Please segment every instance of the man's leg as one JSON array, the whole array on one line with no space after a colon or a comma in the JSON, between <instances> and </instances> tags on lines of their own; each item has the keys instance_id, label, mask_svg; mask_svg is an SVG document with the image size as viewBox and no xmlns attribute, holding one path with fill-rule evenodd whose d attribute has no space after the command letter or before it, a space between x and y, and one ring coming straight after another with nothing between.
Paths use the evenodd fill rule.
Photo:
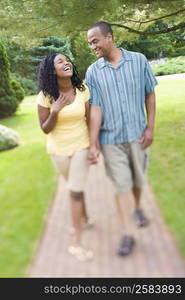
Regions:
<instances>
[{"instance_id":1,"label":"man's leg","mask_svg":"<svg viewBox=\"0 0 185 300\"><path fill-rule=\"evenodd\" d=\"M134 244L134 240L132 236L131 221L131 217L130 219L131 212L129 209L129 202L131 194L129 198L129 192L132 186L132 177L130 168L128 155L129 149L129 144L121 144L119 145L102 145L102 152L104 157L107 174L111 179L114 185L116 193L115 199L121 226L123 236L122 236L120 244L117 253L122 256L130 254L132 250Z\"/></svg>"},{"instance_id":2,"label":"man's leg","mask_svg":"<svg viewBox=\"0 0 185 300\"><path fill-rule=\"evenodd\" d=\"M135 214L136 223L138 227L143 227L147 226L149 222L143 211L141 207L141 201L143 189L137 187L133 187L132 191L134 196L135 202L135 209L134 216Z\"/></svg>"},{"instance_id":3,"label":"man's leg","mask_svg":"<svg viewBox=\"0 0 185 300\"><path fill-rule=\"evenodd\" d=\"M128 204L129 194L128 192L127 194L115 195L116 204L117 210L119 217L120 223L122 228L123 234L127 234L131 231L130 229L129 222L130 216Z\"/></svg>"},{"instance_id":4,"label":"man's leg","mask_svg":"<svg viewBox=\"0 0 185 300\"><path fill-rule=\"evenodd\" d=\"M134 196L136 209L139 209L141 204L142 189L135 186L132 188L132 191Z\"/></svg>"},{"instance_id":5,"label":"man's leg","mask_svg":"<svg viewBox=\"0 0 185 300\"><path fill-rule=\"evenodd\" d=\"M148 155L146 151L142 149L140 143L137 141L130 144L131 163L133 172L133 177L134 185L132 189L133 194L135 202L135 209L134 216L135 214L136 223L138 227L142 227L147 226L149 222L144 213L141 207L142 196L143 192L144 185L146 184L147 179L147 175L146 173L147 169L147 165Z\"/></svg>"},{"instance_id":6,"label":"man's leg","mask_svg":"<svg viewBox=\"0 0 185 300\"><path fill-rule=\"evenodd\" d=\"M120 219L120 223L122 230L122 236L119 247L117 252L119 256L124 256L129 254L132 252L135 242L133 236L133 226L131 222L131 209L130 209L131 193L125 193L127 194L115 195L116 204L118 213Z\"/></svg>"}]
</instances>

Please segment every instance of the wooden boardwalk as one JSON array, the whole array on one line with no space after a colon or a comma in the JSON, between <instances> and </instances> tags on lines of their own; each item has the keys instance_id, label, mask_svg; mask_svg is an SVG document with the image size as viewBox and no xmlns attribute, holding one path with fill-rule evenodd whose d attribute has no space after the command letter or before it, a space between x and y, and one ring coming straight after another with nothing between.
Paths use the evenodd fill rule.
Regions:
<instances>
[{"instance_id":1,"label":"wooden boardwalk","mask_svg":"<svg viewBox=\"0 0 185 300\"><path fill-rule=\"evenodd\" d=\"M62 278L77 277L143 277L161 277L165 278L170 277L185 277L185 265L176 247L174 238L166 226L156 203L155 198L148 186L146 187L142 204L143 208L150 220L150 225L146 228L135 228L134 235L136 239L136 246L132 254L126 257L118 257L116 253L121 234L121 230L113 195L113 189L112 185L106 176L103 164L97 166L92 166L90 171L86 190L88 211L95 221L95 227L83 233L83 243L95 252L93 260L85 262L81 262L67 252L68 245L70 240L69 228L70 226L69 199L64 180L60 178L57 189L56 194L48 213L47 220L44 232L39 244L33 261L27 272L27 277L58 277ZM129 209L133 209L133 200L130 196L127 203L131 204Z\"/></svg>"}]
</instances>

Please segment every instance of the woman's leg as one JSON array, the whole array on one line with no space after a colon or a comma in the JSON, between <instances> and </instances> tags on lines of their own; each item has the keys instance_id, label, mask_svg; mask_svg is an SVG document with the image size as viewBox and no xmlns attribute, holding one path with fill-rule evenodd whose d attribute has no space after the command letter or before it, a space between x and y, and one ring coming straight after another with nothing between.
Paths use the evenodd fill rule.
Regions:
<instances>
[{"instance_id":1,"label":"woman's leg","mask_svg":"<svg viewBox=\"0 0 185 300\"><path fill-rule=\"evenodd\" d=\"M71 210L72 224L73 222L74 232L74 239L73 243L77 246L78 245L80 245L81 239L82 220L84 217L84 208L85 210L84 201L84 196L83 192L78 192L70 191Z\"/></svg>"}]
</instances>

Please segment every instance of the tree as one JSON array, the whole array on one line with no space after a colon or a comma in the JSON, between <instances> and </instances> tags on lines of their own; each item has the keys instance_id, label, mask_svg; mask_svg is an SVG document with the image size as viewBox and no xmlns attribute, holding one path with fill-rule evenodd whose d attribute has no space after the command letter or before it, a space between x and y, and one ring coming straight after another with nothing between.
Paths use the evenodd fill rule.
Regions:
<instances>
[{"instance_id":1,"label":"tree","mask_svg":"<svg viewBox=\"0 0 185 300\"><path fill-rule=\"evenodd\" d=\"M86 38L84 34L85 33L80 33L77 37L73 37L71 40L72 46L71 48L73 53L74 59L74 61L77 67L79 74L81 78L84 78L85 76L86 71L89 65L96 60L96 57L90 48L87 42L86 43Z\"/></svg>"},{"instance_id":2,"label":"tree","mask_svg":"<svg viewBox=\"0 0 185 300\"><path fill-rule=\"evenodd\" d=\"M4 46L0 41L0 79L1 77L0 86L0 118L11 116L16 110L18 106L18 103L23 99L20 99L24 97L23 93L22 96L19 92L19 85L17 86L15 81L12 83L10 77L9 64L7 54ZM15 87L16 84L16 87L14 91L13 86Z\"/></svg>"},{"instance_id":3,"label":"tree","mask_svg":"<svg viewBox=\"0 0 185 300\"><path fill-rule=\"evenodd\" d=\"M55 53L53 52L60 53L61 53L68 56L72 59L73 59L73 55L70 48L71 48L70 42L68 38L61 39L55 36L50 36L48 37L41 42L43 43L39 45L34 47L30 50L30 52L32 59L31 58L32 63L34 78L34 80L36 80L37 70L38 67L40 62L44 57L50 53Z\"/></svg>"},{"instance_id":4,"label":"tree","mask_svg":"<svg viewBox=\"0 0 185 300\"><path fill-rule=\"evenodd\" d=\"M5 47L7 52L8 58L10 65L10 72L14 74L14 76L17 76L25 78L30 78L31 70L31 60L30 49L13 41L12 40L7 38L8 37L1 37L1 40Z\"/></svg>"},{"instance_id":5,"label":"tree","mask_svg":"<svg viewBox=\"0 0 185 300\"><path fill-rule=\"evenodd\" d=\"M131 51L141 52L146 55L147 59L153 59L161 57L170 56L175 56L176 51L177 53L177 57L180 50L181 51L185 53L183 46L183 42L184 38L183 34L182 34L178 32L171 32L169 33L164 35L144 36L145 35L138 36L138 38L132 41L124 41L119 44L119 46L121 46ZM160 20L153 24L148 28L148 31L154 31L160 30L167 27L167 25L161 21Z\"/></svg>"},{"instance_id":6,"label":"tree","mask_svg":"<svg viewBox=\"0 0 185 300\"><path fill-rule=\"evenodd\" d=\"M55 1L43 0L18 0L0 0L1 18L0 23L3 33L9 34L13 39L23 43L30 41L30 43L36 43L36 39L42 39L54 33L58 37L73 35L76 33L85 31L94 23L99 20L104 20L110 22L116 30L117 36L127 34L127 39L137 35L144 35L144 36L161 34L180 30L184 30L185 26L184 15L185 17L185 0L138 0L137 2L132 0L59 0ZM167 25L167 27L156 31L148 31L147 27L158 20L163 20Z\"/></svg>"}]
</instances>

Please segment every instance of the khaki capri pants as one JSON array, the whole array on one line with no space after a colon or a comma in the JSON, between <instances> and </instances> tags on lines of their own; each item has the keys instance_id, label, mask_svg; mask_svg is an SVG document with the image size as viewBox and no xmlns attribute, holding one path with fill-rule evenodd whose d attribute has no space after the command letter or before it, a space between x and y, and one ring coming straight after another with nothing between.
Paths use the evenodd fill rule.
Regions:
<instances>
[{"instance_id":1,"label":"khaki capri pants","mask_svg":"<svg viewBox=\"0 0 185 300\"><path fill-rule=\"evenodd\" d=\"M71 156L55 155L51 155L51 158L58 173L62 175L66 180L68 189L72 191L79 192L84 191L88 173L89 167L89 166L87 162L88 153L88 149L86 148L76 152Z\"/></svg>"}]
</instances>

